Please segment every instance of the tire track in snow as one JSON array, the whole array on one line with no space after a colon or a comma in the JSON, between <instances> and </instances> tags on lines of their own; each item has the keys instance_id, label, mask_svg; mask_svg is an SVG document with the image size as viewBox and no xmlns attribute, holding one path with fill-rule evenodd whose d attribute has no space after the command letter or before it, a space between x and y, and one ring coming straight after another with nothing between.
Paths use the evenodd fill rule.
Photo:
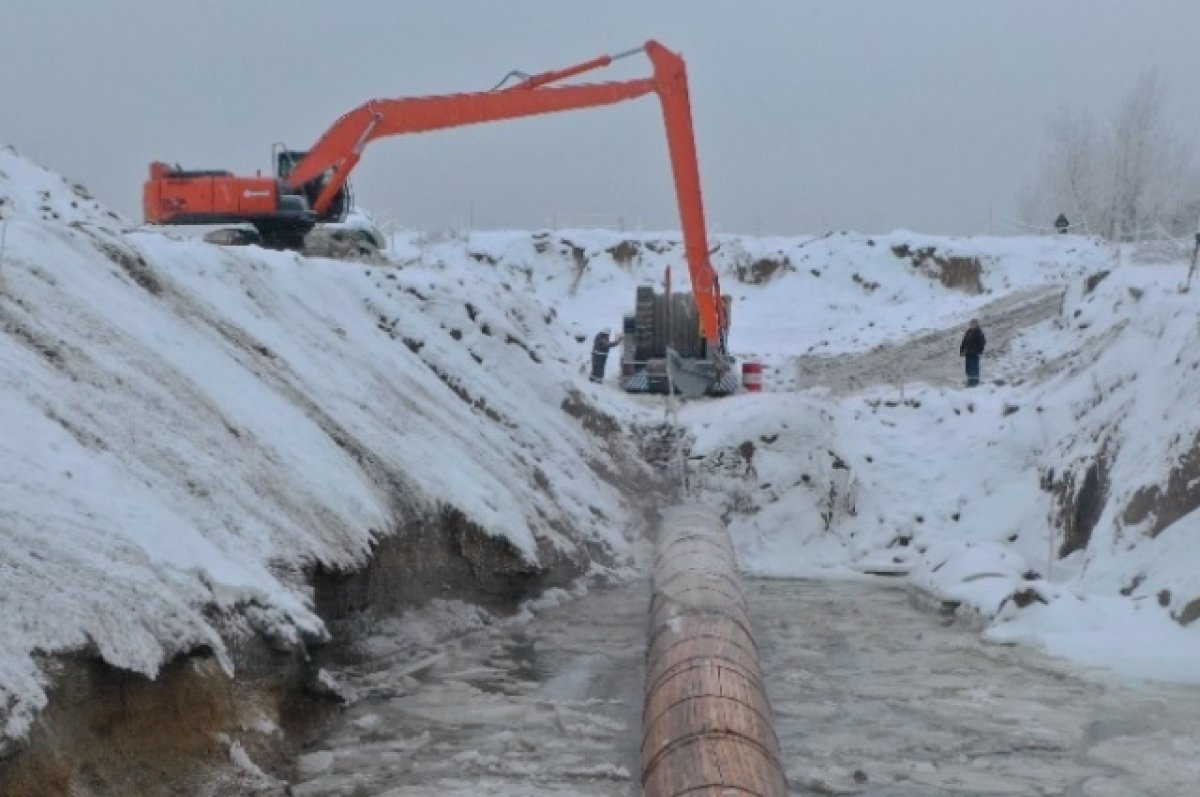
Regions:
<instances>
[{"instance_id":1,"label":"tire track in snow","mask_svg":"<svg viewBox=\"0 0 1200 797\"><path fill-rule=\"evenodd\" d=\"M852 393L877 385L899 386L910 383L924 383L940 386L960 386L964 381L963 362L957 351L966 322L957 322L953 325L881 345L864 352L832 355L803 355L794 360L801 388L826 387L838 394ZM1060 311L1064 286L1053 285L1017 292L991 302L974 313L980 320L988 339L988 349L983 358L983 381L1014 381L1027 379L1036 375L1030 363L1012 361L1011 342L1027 328L1054 317Z\"/></svg>"}]
</instances>

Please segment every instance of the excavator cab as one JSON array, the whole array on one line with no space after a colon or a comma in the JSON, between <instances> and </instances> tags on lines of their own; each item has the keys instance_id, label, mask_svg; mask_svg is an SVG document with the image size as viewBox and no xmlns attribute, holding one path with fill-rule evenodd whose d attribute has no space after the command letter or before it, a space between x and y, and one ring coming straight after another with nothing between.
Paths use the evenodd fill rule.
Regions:
<instances>
[{"instance_id":1,"label":"excavator cab","mask_svg":"<svg viewBox=\"0 0 1200 797\"><path fill-rule=\"evenodd\" d=\"M338 190L328 210L317 215L317 221L323 223L344 221L353 205L350 187L348 181ZM308 153L304 151L289 150L278 146L274 150L274 157L276 165L276 175L282 182L291 174L298 164ZM315 206L317 199L325 185L333 176L332 168L325 171L319 178L304 184L298 189L310 208Z\"/></svg>"}]
</instances>

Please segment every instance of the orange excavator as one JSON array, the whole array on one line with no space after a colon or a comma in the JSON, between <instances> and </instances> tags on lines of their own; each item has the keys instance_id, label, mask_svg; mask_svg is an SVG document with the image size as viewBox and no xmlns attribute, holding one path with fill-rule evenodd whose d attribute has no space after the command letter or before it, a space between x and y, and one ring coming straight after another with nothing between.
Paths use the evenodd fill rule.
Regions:
<instances>
[{"instance_id":1,"label":"orange excavator","mask_svg":"<svg viewBox=\"0 0 1200 797\"><path fill-rule=\"evenodd\" d=\"M728 325L728 304L722 299L717 275L710 262L693 131L685 63L680 56L653 40L642 46L613 56L602 56L565 68L530 76L514 71L490 91L368 101L339 118L307 152L278 149L274 152L276 177L242 177L220 170L187 170L161 162L152 163L143 194L145 220L157 224L250 224L269 248L301 249L305 237L317 223L342 221L352 205L348 179L369 143L381 138L613 104L655 93L661 102L680 215L698 330L693 328L686 337L695 338L692 356L681 357L671 349L659 357L637 356L634 367L678 374L676 391L722 393L737 389L730 378L725 341ZM563 81L644 51L653 65L653 76L634 80L563 85ZM655 390L662 380L624 379L628 390ZM657 329L636 331L635 339L661 341L672 337Z\"/></svg>"}]
</instances>

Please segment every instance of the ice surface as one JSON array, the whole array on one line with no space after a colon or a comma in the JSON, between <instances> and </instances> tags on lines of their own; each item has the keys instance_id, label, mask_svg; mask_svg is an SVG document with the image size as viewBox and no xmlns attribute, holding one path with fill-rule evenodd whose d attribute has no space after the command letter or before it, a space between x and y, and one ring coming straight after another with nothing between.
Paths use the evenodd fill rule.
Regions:
<instances>
[{"instance_id":1,"label":"ice surface","mask_svg":"<svg viewBox=\"0 0 1200 797\"><path fill-rule=\"evenodd\" d=\"M1081 677L1069 663L1024 648L988 644L938 614L914 609L901 587L862 583L760 580L747 583L747 597L791 786L798 793L910 797L945 795L1075 795L1103 783L1111 794L1190 794L1197 769L1195 715L1200 709L1200 695L1193 689L1167 685L1122 686L1112 681Z\"/></svg>"},{"instance_id":2,"label":"ice surface","mask_svg":"<svg viewBox=\"0 0 1200 797\"><path fill-rule=\"evenodd\" d=\"M797 794L853 794L871 797L936 797L967 794L1068 795L1105 787L1107 794L1187 794L1196 773L1200 696L1192 690L1160 685L1134 688L1081 676L1068 664L1023 647L990 644L943 616L915 608L895 583L748 579L745 593L791 785ZM432 636L437 613L425 611L408 633L402 618L388 632L414 641L341 673L362 697L305 757L293 793L310 797L363 793L402 797L425 794L630 797L637 794L647 584L637 580L464 632ZM405 676L411 661L433 658L438 663L415 679Z\"/></svg>"},{"instance_id":3,"label":"ice surface","mask_svg":"<svg viewBox=\"0 0 1200 797\"><path fill-rule=\"evenodd\" d=\"M639 579L582 595L529 606L527 612L465 630L453 631L458 609L449 602L394 621L382 634L396 643L340 674L360 697L331 732L304 756L293 790L298 797L329 797L361 791L400 797L432 794L465 795L588 796L637 794L646 607L650 596L647 584ZM430 662L413 678L412 662ZM444 623L438 615L451 613Z\"/></svg>"}]
</instances>

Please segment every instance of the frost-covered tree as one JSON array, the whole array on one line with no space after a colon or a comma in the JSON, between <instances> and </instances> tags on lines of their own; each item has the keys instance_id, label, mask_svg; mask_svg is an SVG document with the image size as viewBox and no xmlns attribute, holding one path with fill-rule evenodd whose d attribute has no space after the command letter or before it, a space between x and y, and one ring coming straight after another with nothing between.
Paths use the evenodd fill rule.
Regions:
<instances>
[{"instance_id":1,"label":"frost-covered tree","mask_svg":"<svg viewBox=\"0 0 1200 797\"><path fill-rule=\"evenodd\" d=\"M1078 231L1090 234L1098 231L1101 225L1105 200L1102 181L1100 137L1090 114L1063 107L1047 124L1047 149L1038 186L1024 198L1023 214L1031 224L1047 226L1058 213L1065 213Z\"/></svg>"},{"instance_id":2,"label":"frost-covered tree","mask_svg":"<svg viewBox=\"0 0 1200 797\"><path fill-rule=\"evenodd\" d=\"M1076 230L1116 240L1140 240L1165 234L1181 236L1194 231L1200 206L1200 178L1187 145L1169 131L1165 115L1166 86L1156 72L1145 73L1123 99L1108 126L1098 126L1088 114L1070 108L1061 110L1047 124L1047 147L1039 180L1021 199L1021 214L1030 225L1045 226L1060 212L1067 214Z\"/></svg>"}]
</instances>

